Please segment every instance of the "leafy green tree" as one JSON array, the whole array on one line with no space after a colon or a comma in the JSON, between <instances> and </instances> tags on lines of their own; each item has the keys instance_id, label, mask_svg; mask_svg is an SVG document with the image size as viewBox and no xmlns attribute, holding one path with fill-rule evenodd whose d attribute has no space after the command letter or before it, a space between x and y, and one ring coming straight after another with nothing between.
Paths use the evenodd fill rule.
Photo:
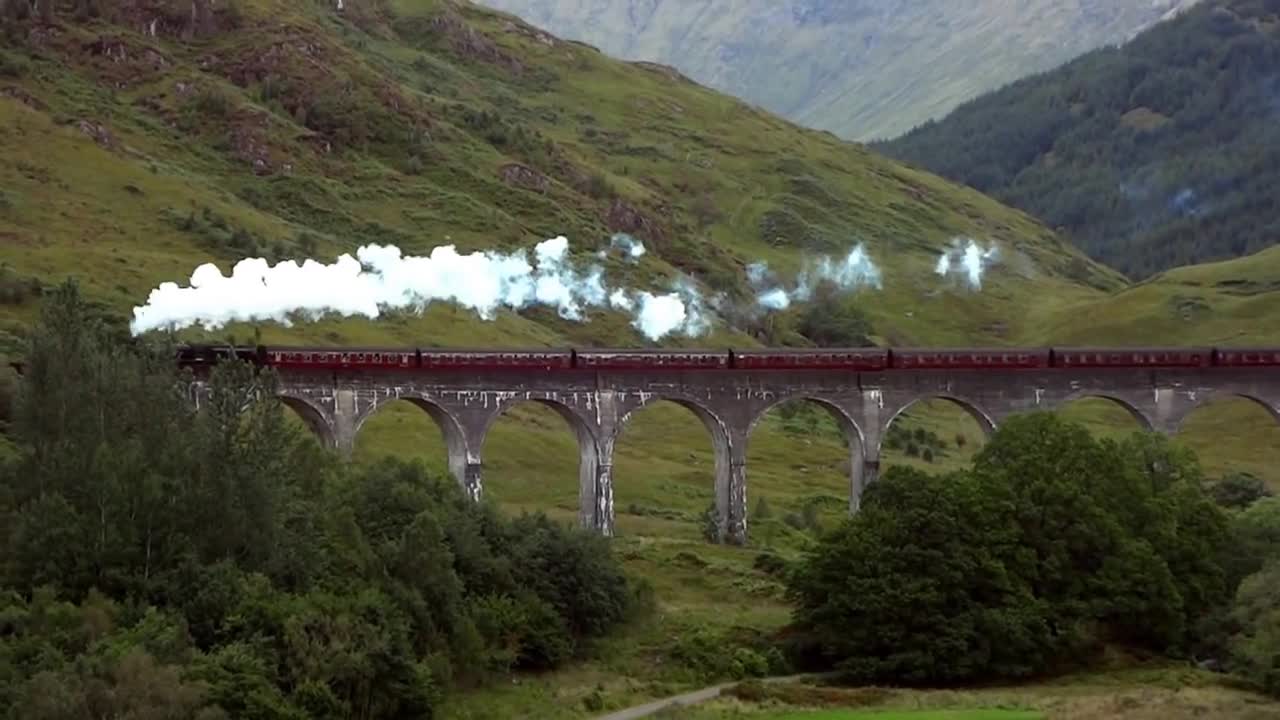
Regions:
<instances>
[{"instance_id":1,"label":"leafy green tree","mask_svg":"<svg viewBox=\"0 0 1280 720\"><path fill-rule=\"evenodd\" d=\"M645 609L643 587L634 590L602 537L553 524L541 515L512 521L466 499L455 483L429 474L421 465L389 460L359 469L342 464L286 421L274 374L240 362L221 363L199 382L175 370L171 346L123 341L116 329L98 320L70 283L51 296L27 347L28 374L20 381L13 414L18 460L0 464L0 589L0 635L0 718L182 717L260 719L430 717L451 685L486 681L492 672L554 668L583 652L628 615Z\"/></svg>"},{"instance_id":2,"label":"leafy green tree","mask_svg":"<svg viewBox=\"0 0 1280 720\"><path fill-rule=\"evenodd\" d=\"M1267 693L1280 697L1280 598L1275 591L1280 585L1280 562L1272 562L1264 569L1246 579L1239 588L1232 612L1232 619L1240 629L1230 642L1230 666L1234 671L1255 682Z\"/></svg>"},{"instance_id":3,"label":"leafy green tree","mask_svg":"<svg viewBox=\"0 0 1280 720\"><path fill-rule=\"evenodd\" d=\"M1042 412L1006 420L975 458L972 471L940 478L896 468L865 493L862 510L819 544L792 579L788 592L796 604L795 624L824 659L863 681L944 682L1027 675L1082 661L1105 643L1115 642L1171 653L1187 651L1200 618L1226 605L1230 585L1219 562L1230 541L1225 517L1200 488L1201 473L1192 456L1161 438L1141 435L1121 443L1094 440L1083 427Z\"/></svg>"},{"instance_id":4,"label":"leafy green tree","mask_svg":"<svg viewBox=\"0 0 1280 720\"><path fill-rule=\"evenodd\" d=\"M904 467L893 467L865 493L860 514L823 538L794 575L788 593L795 606L795 622L820 641L822 657L859 682L883 681L936 683L972 680L993 674L1022 677L1043 667L1050 629L1041 606L1001 559L1001 553L1016 556L1017 528L1004 514L1004 501L986 492L970 474L934 477Z\"/></svg>"},{"instance_id":5,"label":"leafy green tree","mask_svg":"<svg viewBox=\"0 0 1280 720\"><path fill-rule=\"evenodd\" d=\"M1258 501L1231 519L1232 546L1226 560L1227 572L1236 582L1256 572L1269 562L1280 559L1280 497L1272 497Z\"/></svg>"},{"instance_id":6,"label":"leafy green tree","mask_svg":"<svg viewBox=\"0 0 1280 720\"><path fill-rule=\"evenodd\" d=\"M1210 486L1210 494L1217 503L1224 507L1234 509L1243 509L1264 498L1271 497L1272 493L1263 480L1247 472L1235 472L1227 475Z\"/></svg>"}]
</instances>

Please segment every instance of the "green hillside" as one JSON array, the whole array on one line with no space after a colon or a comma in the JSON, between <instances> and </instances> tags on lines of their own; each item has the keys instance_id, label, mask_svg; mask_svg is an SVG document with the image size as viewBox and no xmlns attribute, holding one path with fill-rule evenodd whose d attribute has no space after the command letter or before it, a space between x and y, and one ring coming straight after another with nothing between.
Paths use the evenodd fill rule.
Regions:
<instances>
[{"instance_id":1,"label":"green hillside","mask_svg":"<svg viewBox=\"0 0 1280 720\"><path fill-rule=\"evenodd\" d=\"M1130 304L1121 280L1032 219L985 196L747 107L655 66L623 63L469 4L432 0L345 3L250 0L214 4L128 0L57 4L54 22L7 17L0 59L0 352L13 352L39 307L41 290L75 276L104 315L122 325L161 281L186 282L195 266L213 260L226 272L239 257L332 259L368 243L392 243L412 254L455 242L461 251L526 248L561 233L571 239L577 262L590 263L617 230L640 238L650 251L635 265L613 254L603 263L611 283L664 292L684 273L706 292L723 292L740 307L716 316L712 334L666 340L689 345L805 343L839 325L889 344L1025 343L1076 333L1063 309ZM711 442L693 415L662 403L639 414L619 443L615 461L618 551L631 571L653 581L661 610L651 622L605 642L599 663L456 700L447 717L509 717L513 706L541 718L588 716L584 700L598 691L611 707L702 681L669 662L682 638L750 638L785 623L788 611L778 579L752 563L762 548L791 555L846 508L847 455L829 421L811 410L771 414L753 436L749 451L753 548L707 546L700 520L713 495ZM270 342L472 345L645 344L623 313L591 309L580 324L544 308L498 312L492 322L439 303L423 312L257 327ZM543 510L567 520L576 514L576 449L560 417L523 405L498 422L484 450L487 492L506 510ZM740 311L754 301L746 266L763 259L786 277L820 254L842 255L860 241L882 271L883 286L761 318ZM888 460L943 470L966 460L981 442L980 431L942 401L925 405L899 424ZM357 462L390 452L443 465L440 433L417 408L396 405L371 420L357 440ZM937 258L960 235L1002 249L977 292L933 273ZM1275 468L1265 422L1240 433L1250 467ZM1202 415L1237 430L1256 408L1227 403ZM249 337L255 327L242 324L183 337ZM1239 456L1205 456L1212 474L1237 467ZM1117 429L1104 410L1082 403L1075 411ZM1139 331L1125 342L1179 339ZM1132 328L1143 328L1142 310L1135 306Z\"/></svg>"},{"instance_id":2,"label":"green hillside","mask_svg":"<svg viewBox=\"0 0 1280 720\"><path fill-rule=\"evenodd\" d=\"M110 311L127 314L161 280L185 281L197 264L216 259L226 271L238 256L332 259L365 243L393 243L409 254L452 242L462 250L526 247L563 233L581 258L606 245L611 231L630 231L651 249L636 267L615 258L606 267L616 282L662 289L681 272L750 305L745 264L763 259L785 274L816 253L841 254L861 240L884 273L885 289L865 304L879 334L899 342L1013 340L1061 297L1082 297L1118 281L1030 219L977 194L900 166L822 133L807 132L655 67L621 63L468 4L432 0L356 4L340 14L325 3L243 2L214 10L199 28L189 27L189 3L173 1L168 15L143 2L103 4L103 16L79 23L66 10L56 26L10 24L0 96L0 174L5 192L0 219L12 283L77 274ZM642 338L618 316L583 325L561 322L548 313L502 314L494 323L477 323L433 308L424 319L299 327L291 336L330 341L526 343L554 341L636 343ZM937 253L957 234L1002 244L1013 261L1005 273L993 273L984 293L953 292L931 273ZM1007 319L998 308L1011 299L1030 311ZM4 316L29 316L20 304L8 303Z\"/></svg>"},{"instance_id":3,"label":"green hillside","mask_svg":"<svg viewBox=\"0 0 1280 720\"><path fill-rule=\"evenodd\" d=\"M1051 72L1015 83L968 103L943 119L876 147L883 152L971 186L1029 212L1064 231L1090 255L1136 278L1177 266L1242 256L1270 246L1280 237L1273 199L1280 159L1280 84L1280 4L1266 0L1212 0L1148 31L1122 47L1098 50Z\"/></svg>"},{"instance_id":4,"label":"green hillside","mask_svg":"<svg viewBox=\"0 0 1280 720\"><path fill-rule=\"evenodd\" d=\"M1138 31L1193 4L1198 0L1035 0L1013 3L1000 0L888 2L884 0L503 0L477 0L482 4L508 11L561 36L588 42L619 58L662 62L674 66L698 81L804 124L858 140L894 137L930 119L943 117L960 103L1031 73L1048 70L1098 46L1122 42Z\"/></svg>"}]
</instances>

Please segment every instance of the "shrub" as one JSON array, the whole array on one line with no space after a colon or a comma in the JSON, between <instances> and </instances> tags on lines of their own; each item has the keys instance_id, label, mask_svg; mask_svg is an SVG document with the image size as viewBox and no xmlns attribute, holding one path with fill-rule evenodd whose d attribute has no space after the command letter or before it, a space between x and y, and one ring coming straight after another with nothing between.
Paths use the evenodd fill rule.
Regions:
<instances>
[{"instance_id":1,"label":"shrub","mask_svg":"<svg viewBox=\"0 0 1280 720\"><path fill-rule=\"evenodd\" d=\"M718 510L714 501L704 510L701 516L701 529L703 538L708 542L714 543L719 542L721 538L719 514Z\"/></svg>"},{"instance_id":2,"label":"shrub","mask_svg":"<svg viewBox=\"0 0 1280 720\"><path fill-rule=\"evenodd\" d=\"M1271 492L1263 480L1249 473L1243 472L1229 474L1210 486L1209 491L1212 498L1220 505L1227 508L1240 509L1248 507L1260 499L1272 496Z\"/></svg>"},{"instance_id":3,"label":"shrub","mask_svg":"<svg viewBox=\"0 0 1280 720\"><path fill-rule=\"evenodd\" d=\"M0 77L19 78L27 75L30 69L30 64L26 58L7 52L0 50ZM20 4L20 0L14 0L14 2Z\"/></svg>"},{"instance_id":4,"label":"shrub","mask_svg":"<svg viewBox=\"0 0 1280 720\"><path fill-rule=\"evenodd\" d=\"M779 556L771 553L760 553L755 558L753 562L753 568L768 575L780 578L784 576L788 569L787 562Z\"/></svg>"},{"instance_id":5,"label":"shrub","mask_svg":"<svg viewBox=\"0 0 1280 720\"><path fill-rule=\"evenodd\" d=\"M746 648L737 648L733 654L729 666L728 673L730 677L736 680L747 678L758 678L765 677L769 671L769 664L766 658L753 650Z\"/></svg>"}]
</instances>

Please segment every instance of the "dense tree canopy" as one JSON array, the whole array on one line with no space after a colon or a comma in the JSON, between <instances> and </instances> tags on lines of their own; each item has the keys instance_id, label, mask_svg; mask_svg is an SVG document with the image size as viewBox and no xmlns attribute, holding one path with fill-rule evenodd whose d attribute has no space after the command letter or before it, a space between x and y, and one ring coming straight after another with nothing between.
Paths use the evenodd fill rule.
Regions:
<instances>
[{"instance_id":1,"label":"dense tree canopy","mask_svg":"<svg viewBox=\"0 0 1280 720\"><path fill-rule=\"evenodd\" d=\"M898 139L878 146L881 151L967 184L1065 229L1088 254L1138 278L1178 265L1242 256L1268 247L1280 238L1273 196L1280 177L1280 0L1208 0L1180 17L1156 26L1122 47L1094 51L1057 70L1020 81L963 105L944 120L928 123Z\"/></svg>"},{"instance_id":2,"label":"dense tree canopy","mask_svg":"<svg viewBox=\"0 0 1280 720\"><path fill-rule=\"evenodd\" d=\"M1027 676L1086 661L1093 652L1110 643L1185 656L1200 643L1201 619L1227 606L1235 587L1222 561L1233 540L1228 516L1208 498L1195 457L1157 436L1138 435L1123 442L1098 441L1083 428L1048 414L1034 414L1007 420L976 457L972 469L940 477L895 467L866 492L861 512L822 540L802 563L790 582L797 627L823 662L835 665L860 681L937 683Z\"/></svg>"},{"instance_id":3,"label":"dense tree canopy","mask_svg":"<svg viewBox=\"0 0 1280 720\"><path fill-rule=\"evenodd\" d=\"M632 610L633 589L602 538L561 527L540 516L509 520L465 499L454 483L393 459L359 469L342 466L288 420L274 395L274 377L238 363L216 367L197 405L164 348L133 347L89 320L76 290L69 285L47 303L43 322L32 334L13 417L19 458L0 469L0 701L10 718L427 718L448 688L516 669L551 669L584 651Z\"/></svg>"}]
</instances>

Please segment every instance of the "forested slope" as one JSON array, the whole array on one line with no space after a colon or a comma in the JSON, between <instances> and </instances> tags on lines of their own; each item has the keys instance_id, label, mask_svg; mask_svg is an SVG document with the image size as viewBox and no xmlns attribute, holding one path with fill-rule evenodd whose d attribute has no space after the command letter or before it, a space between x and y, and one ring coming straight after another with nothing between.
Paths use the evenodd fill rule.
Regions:
<instances>
[{"instance_id":1,"label":"forested slope","mask_svg":"<svg viewBox=\"0 0 1280 720\"><path fill-rule=\"evenodd\" d=\"M1272 245L1280 238L1274 190L1280 175L1280 3L1275 0L1213 0L1148 31L1122 47L1095 51L1052 72L1026 79L968 103L941 121L928 123L898 139L875 146L882 152L964 183L1029 212L1065 232L1086 252L1136 278L1175 266L1242 256Z\"/></svg>"}]
</instances>

